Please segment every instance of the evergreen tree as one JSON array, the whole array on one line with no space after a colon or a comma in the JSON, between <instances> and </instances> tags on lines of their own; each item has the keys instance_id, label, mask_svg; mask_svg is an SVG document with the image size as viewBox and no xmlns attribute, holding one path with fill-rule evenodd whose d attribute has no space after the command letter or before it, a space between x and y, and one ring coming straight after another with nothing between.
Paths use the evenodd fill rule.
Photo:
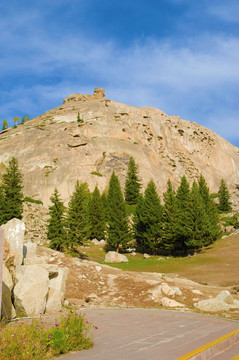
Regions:
<instances>
[{"instance_id":1,"label":"evergreen tree","mask_svg":"<svg viewBox=\"0 0 239 360\"><path fill-rule=\"evenodd\" d=\"M192 223L190 207L190 187L185 175L183 175L181 179L180 185L177 190L176 196L177 212L177 220L175 225L176 231L176 235L175 250L182 251L185 255L187 248L187 244L190 238L191 234L191 225Z\"/></svg>"},{"instance_id":2,"label":"evergreen tree","mask_svg":"<svg viewBox=\"0 0 239 360\"><path fill-rule=\"evenodd\" d=\"M162 220L162 215L163 209L161 205L159 196L158 196L155 184L152 179L148 184L144 194L144 196L140 196L138 203L136 207L136 212L134 218L134 227L135 237L138 245L144 252L148 252L152 254L156 253L159 247L161 234Z\"/></svg>"},{"instance_id":3,"label":"evergreen tree","mask_svg":"<svg viewBox=\"0 0 239 360\"><path fill-rule=\"evenodd\" d=\"M129 230L128 219L126 214L126 210L124 200L119 181L118 177L117 177L113 171L110 181L109 185L108 198L108 230L107 228L108 235L107 242L109 246L118 252L120 249L125 250L129 241L131 240L131 234Z\"/></svg>"},{"instance_id":4,"label":"evergreen tree","mask_svg":"<svg viewBox=\"0 0 239 360\"><path fill-rule=\"evenodd\" d=\"M2 130L6 130L8 128L8 124L6 119L4 120L3 121L2 126Z\"/></svg>"},{"instance_id":5,"label":"evergreen tree","mask_svg":"<svg viewBox=\"0 0 239 360\"><path fill-rule=\"evenodd\" d=\"M219 225L218 226L219 220L218 209L213 199L210 194L205 178L201 175L200 176L198 184L199 190L199 191L203 201L206 214L209 220L209 233L208 237L204 239L203 245L206 246L210 244L219 238L221 234L220 230Z\"/></svg>"},{"instance_id":6,"label":"evergreen tree","mask_svg":"<svg viewBox=\"0 0 239 360\"><path fill-rule=\"evenodd\" d=\"M2 220L4 224L13 218L21 219L23 210L23 199L24 197L22 191L23 188L22 183L22 175L18 167L18 161L14 157L9 161L9 165L6 169L6 173L3 174L2 179L2 190L4 198L4 208L3 218Z\"/></svg>"},{"instance_id":7,"label":"evergreen tree","mask_svg":"<svg viewBox=\"0 0 239 360\"><path fill-rule=\"evenodd\" d=\"M47 229L47 236L50 241L50 248L54 249L58 251L63 251L67 244L67 235L65 227L65 207L63 203L60 199L59 194L57 189L55 189L53 194L50 198L51 201L53 205L49 207L49 217Z\"/></svg>"},{"instance_id":8,"label":"evergreen tree","mask_svg":"<svg viewBox=\"0 0 239 360\"><path fill-rule=\"evenodd\" d=\"M138 173L134 158L130 157L127 174L125 186L125 200L128 204L132 205L136 204L139 196L141 186L137 173Z\"/></svg>"},{"instance_id":9,"label":"evergreen tree","mask_svg":"<svg viewBox=\"0 0 239 360\"><path fill-rule=\"evenodd\" d=\"M218 207L220 211L228 212L231 211L230 195L228 189L226 182L222 179L220 185L218 195L219 193L219 203Z\"/></svg>"},{"instance_id":10,"label":"evergreen tree","mask_svg":"<svg viewBox=\"0 0 239 360\"><path fill-rule=\"evenodd\" d=\"M210 222L207 216L205 209L204 203L197 184L194 180L192 187L190 198L189 206L191 214L190 220L191 220L190 232L190 236L188 238L185 242L186 246L190 249L196 250L201 248L204 244L208 242L208 238L210 234Z\"/></svg>"},{"instance_id":11,"label":"evergreen tree","mask_svg":"<svg viewBox=\"0 0 239 360\"><path fill-rule=\"evenodd\" d=\"M77 180L74 191L70 199L68 206L67 223L69 244L72 248L75 245L81 245L88 239L90 234L89 217L88 208L89 200L90 192L89 194L88 184L86 183L79 184L79 181Z\"/></svg>"},{"instance_id":12,"label":"evergreen tree","mask_svg":"<svg viewBox=\"0 0 239 360\"><path fill-rule=\"evenodd\" d=\"M176 237L176 221L178 212L175 194L173 190L171 181L169 180L168 179L167 185L167 189L165 193L163 194L164 202L163 212L162 225L162 247L167 250L173 251L175 247Z\"/></svg>"},{"instance_id":13,"label":"evergreen tree","mask_svg":"<svg viewBox=\"0 0 239 360\"><path fill-rule=\"evenodd\" d=\"M104 239L105 235L106 225L104 210L104 209L101 198L100 193L97 186L96 186L92 194L89 205L89 212L90 232L90 237L91 239L95 238L99 240Z\"/></svg>"},{"instance_id":14,"label":"evergreen tree","mask_svg":"<svg viewBox=\"0 0 239 360\"><path fill-rule=\"evenodd\" d=\"M104 191L101 196L101 200L103 207L104 216L106 221L108 220L108 197L106 193L106 191Z\"/></svg>"}]
</instances>

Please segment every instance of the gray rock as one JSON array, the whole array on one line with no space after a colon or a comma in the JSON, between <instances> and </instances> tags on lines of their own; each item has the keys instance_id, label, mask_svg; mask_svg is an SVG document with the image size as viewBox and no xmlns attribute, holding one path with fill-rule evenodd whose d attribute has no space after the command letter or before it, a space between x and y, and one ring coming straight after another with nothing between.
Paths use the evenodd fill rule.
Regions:
<instances>
[{"instance_id":1,"label":"gray rock","mask_svg":"<svg viewBox=\"0 0 239 360\"><path fill-rule=\"evenodd\" d=\"M216 299L223 301L228 304L233 304L233 298L229 291L227 290L223 290L225 291L221 291L216 297Z\"/></svg>"},{"instance_id":2,"label":"gray rock","mask_svg":"<svg viewBox=\"0 0 239 360\"><path fill-rule=\"evenodd\" d=\"M24 222L18 219L14 218L5 224L1 226L4 230L4 234L5 240L9 243L11 252L14 254L14 266L18 267L18 266L22 265L23 259L23 246L24 238L25 226Z\"/></svg>"},{"instance_id":3,"label":"gray rock","mask_svg":"<svg viewBox=\"0 0 239 360\"><path fill-rule=\"evenodd\" d=\"M185 307L185 305L176 301L172 299L166 298L168 297L163 297L161 300L161 302L162 306L171 308L180 307Z\"/></svg>"},{"instance_id":4,"label":"gray rock","mask_svg":"<svg viewBox=\"0 0 239 360\"><path fill-rule=\"evenodd\" d=\"M14 303L17 315L18 316L25 314L29 316L38 315L41 313L44 313L46 304L46 299L48 291L49 280L48 276L48 272L39 265L27 265L21 267L21 275L19 276L19 280L14 289Z\"/></svg>"},{"instance_id":5,"label":"gray rock","mask_svg":"<svg viewBox=\"0 0 239 360\"><path fill-rule=\"evenodd\" d=\"M201 300L194 304L194 306L198 309L202 311L211 312L215 312L227 310L229 309L229 305L224 302L224 301L214 298L212 299Z\"/></svg>"},{"instance_id":6,"label":"gray rock","mask_svg":"<svg viewBox=\"0 0 239 360\"><path fill-rule=\"evenodd\" d=\"M3 264L2 283L2 317L3 317L8 320L14 318L16 315L15 309L12 303L11 296L12 295L13 283L12 277L9 271L5 265L6 264Z\"/></svg>"},{"instance_id":7,"label":"gray rock","mask_svg":"<svg viewBox=\"0 0 239 360\"><path fill-rule=\"evenodd\" d=\"M122 254L112 251L110 251L106 254L104 262L105 261L107 263L113 263L124 262L128 262L128 260L126 256Z\"/></svg>"},{"instance_id":8,"label":"gray rock","mask_svg":"<svg viewBox=\"0 0 239 360\"><path fill-rule=\"evenodd\" d=\"M49 285L49 289L46 306L46 311L47 313L51 313L56 312L60 310L64 299L66 284L67 277L69 272L69 268L58 268L56 273L52 276L55 276L50 280Z\"/></svg>"},{"instance_id":9,"label":"gray rock","mask_svg":"<svg viewBox=\"0 0 239 360\"><path fill-rule=\"evenodd\" d=\"M150 258L150 255L149 255L145 253L144 253L143 257L146 259Z\"/></svg>"}]
</instances>

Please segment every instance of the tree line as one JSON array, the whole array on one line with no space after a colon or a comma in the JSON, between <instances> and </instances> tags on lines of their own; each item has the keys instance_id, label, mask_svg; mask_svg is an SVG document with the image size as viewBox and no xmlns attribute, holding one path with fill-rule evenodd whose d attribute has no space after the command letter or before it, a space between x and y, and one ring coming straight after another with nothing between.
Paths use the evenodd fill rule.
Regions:
<instances>
[{"instance_id":1,"label":"tree line","mask_svg":"<svg viewBox=\"0 0 239 360\"><path fill-rule=\"evenodd\" d=\"M23 124L28 121L29 121L29 116L27 114L23 116L21 120L19 117L14 117L13 121L14 123L14 128L18 127L16 126L22 124ZM8 123L6 119L4 119L2 123L2 130L6 130L9 126Z\"/></svg>"},{"instance_id":2,"label":"tree line","mask_svg":"<svg viewBox=\"0 0 239 360\"><path fill-rule=\"evenodd\" d=\"M57 250L63 251L68 248L75 249L90 239L106 239L108 249L119 251L125 251L133 239L138 251L153 254L163 253L174 254L185 254L189 251L194 251L210 244L220 237L219 220L219 211L231 211L230 196L225 180L221 180L218 196L219 200L217 206L202 174L198 181L194 181L191 188L185 174L181 179L180 184L175 192L169 179L167 183L167 188L163 195L163 204L158 194L155 183L151 180L142 194L141 191L141 183L138 176L138 169L132 156L129 162L124 191L122 191L119 180L113 171L109 184L108 191L100 194L97 185L92 193L89 191L88 184L77 181L67 207L63 203L56 188L50 199L52 204L49 208L49 219L47 225L47 236L50 241L50 247ZM21 219L22 215L24 198L22 181L23 177L19 169L17 160L12 157L1 180L0 191L0 225L5 223L14 217ZM127 207L134 210L129 217Z\"/></svg>"}]
</instances>

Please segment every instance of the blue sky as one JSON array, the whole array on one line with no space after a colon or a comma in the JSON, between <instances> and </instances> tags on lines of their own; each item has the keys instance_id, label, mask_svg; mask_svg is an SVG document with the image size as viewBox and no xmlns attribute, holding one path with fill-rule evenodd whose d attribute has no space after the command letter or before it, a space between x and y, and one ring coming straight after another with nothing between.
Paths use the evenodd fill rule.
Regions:
<instances>
[{"instance_id":1,"label":"blue sky","mask_svg":"<svg viewBox=\"0 0 239 360\"><path fill-rule=\"evenodd\" d=\"M136 106L151 106L159 108L169 115L177 115L184 119L194 121L213 130L238 147L239 144L239 2L235 0L222 1L218 0L119 0L13 0L6 2L0 2L0 124L6 118L10 126L15 115L21 117L27 114L32 118L62 103L64 97L72 93L93 93L94 87L105 87L106 98Z\"/></svg>"}]
</instances>

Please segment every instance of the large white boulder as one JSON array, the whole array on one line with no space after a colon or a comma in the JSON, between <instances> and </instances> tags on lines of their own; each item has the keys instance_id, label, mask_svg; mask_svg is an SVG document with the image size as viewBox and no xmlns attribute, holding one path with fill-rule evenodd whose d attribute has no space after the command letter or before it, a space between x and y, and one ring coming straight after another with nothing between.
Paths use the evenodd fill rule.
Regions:
<instances>
[{"instance_id":1,"label":"large white boulder","mask_svg":"<svg viewBox=\"0 0 239 360\"><path fill-rule=\"evenodd\" d=\"M35 315L39 315L40 313L44 313L46 304L46 299L48 292L49 279L47 270L38 265L27 265L22 267L21 273L19 277L19 280L14 289L14 303L17 315L18 316L24 314L30 316Z\"/></svg>"},{"instance_id":2,"label":"large white boulder","mask_svg":"<svg viewBox=\"0 0 239 360\"><path fill-rule=\"evenodd\" d=\"M12 291L13 287L13 282L12 277L7 267L3 263L2 272L2 317L6 319L11 319L15 317L16 315L15 309L13 306L11 296Z\"/></svg>"},{"instance_id":3,"label":"large white boulder","mask_svg":"<svg viewBox=\"0 0 239 360\"><path fill-rule=\"evenodd\" d=\"M38 263L36 260L36 256L37 244L32 242L28 242L23 245L23 259L24 265L32 265Z\"/></svg>"},{"instance_id":4,"label":"large white boulder","mask_svg":"<svg viewBox=\"0 0 239 360\"><path fill-rule=\"evenodd\" d=\"M14 266L18 267L22 264L23 260L23 245L25 229L25 223L18 219L14 218L2 226L3 230L4 228L4 236L5 240L9 243L11 252L14 254Z\"/></svg>"},{"instance_id":5,"label":"large white boulder","mask_svg":"<svg viewBox=\"0 0 239 360\"><path fill-rule=\"evenodd\" d=\"M59 268L58 266L57 272L50 281L49 284L49 290L47 298L46 308L46 312L51 313L61 310L61 306L64 300L65 291L66 287L66 282L69 271L69 269L67 268Z\"/></svg>"},{"instance_id":6,"label":"large white boulder","mask_svg":"<svg viewBox=\"0 0 239 360\"><path fill-rule=\"evenodd\" d=\"M209 312L215 312L227 310L229 309L229 305L223 301L216 298L211 299L201 300L194 304L194 306L198 309L202 311Z\"/></svg>"},{"instance_id":7,"label":"large white boulder","mask_svg":"<svg viewBox=\"0 0 239 360\"><path fill-rule=\"evenodd\" d=\"M216 299L220 300L228 304L233 304L233 298L229 291L227 290L223 290L225 291L221 291L216 297Z\"/></svg>"},{"instance_id":8,"label":"large white boulder","mask_svg":"<svg viewBox=\"0 0 239 360\"><path fill-rule=\"evenodd\" d=\"M113 263L124 262L128 262L128 258L124 255L113 251L110 251L106 254L104 262L105 261L107 263Z\"/></svg>"}]
</instances>

